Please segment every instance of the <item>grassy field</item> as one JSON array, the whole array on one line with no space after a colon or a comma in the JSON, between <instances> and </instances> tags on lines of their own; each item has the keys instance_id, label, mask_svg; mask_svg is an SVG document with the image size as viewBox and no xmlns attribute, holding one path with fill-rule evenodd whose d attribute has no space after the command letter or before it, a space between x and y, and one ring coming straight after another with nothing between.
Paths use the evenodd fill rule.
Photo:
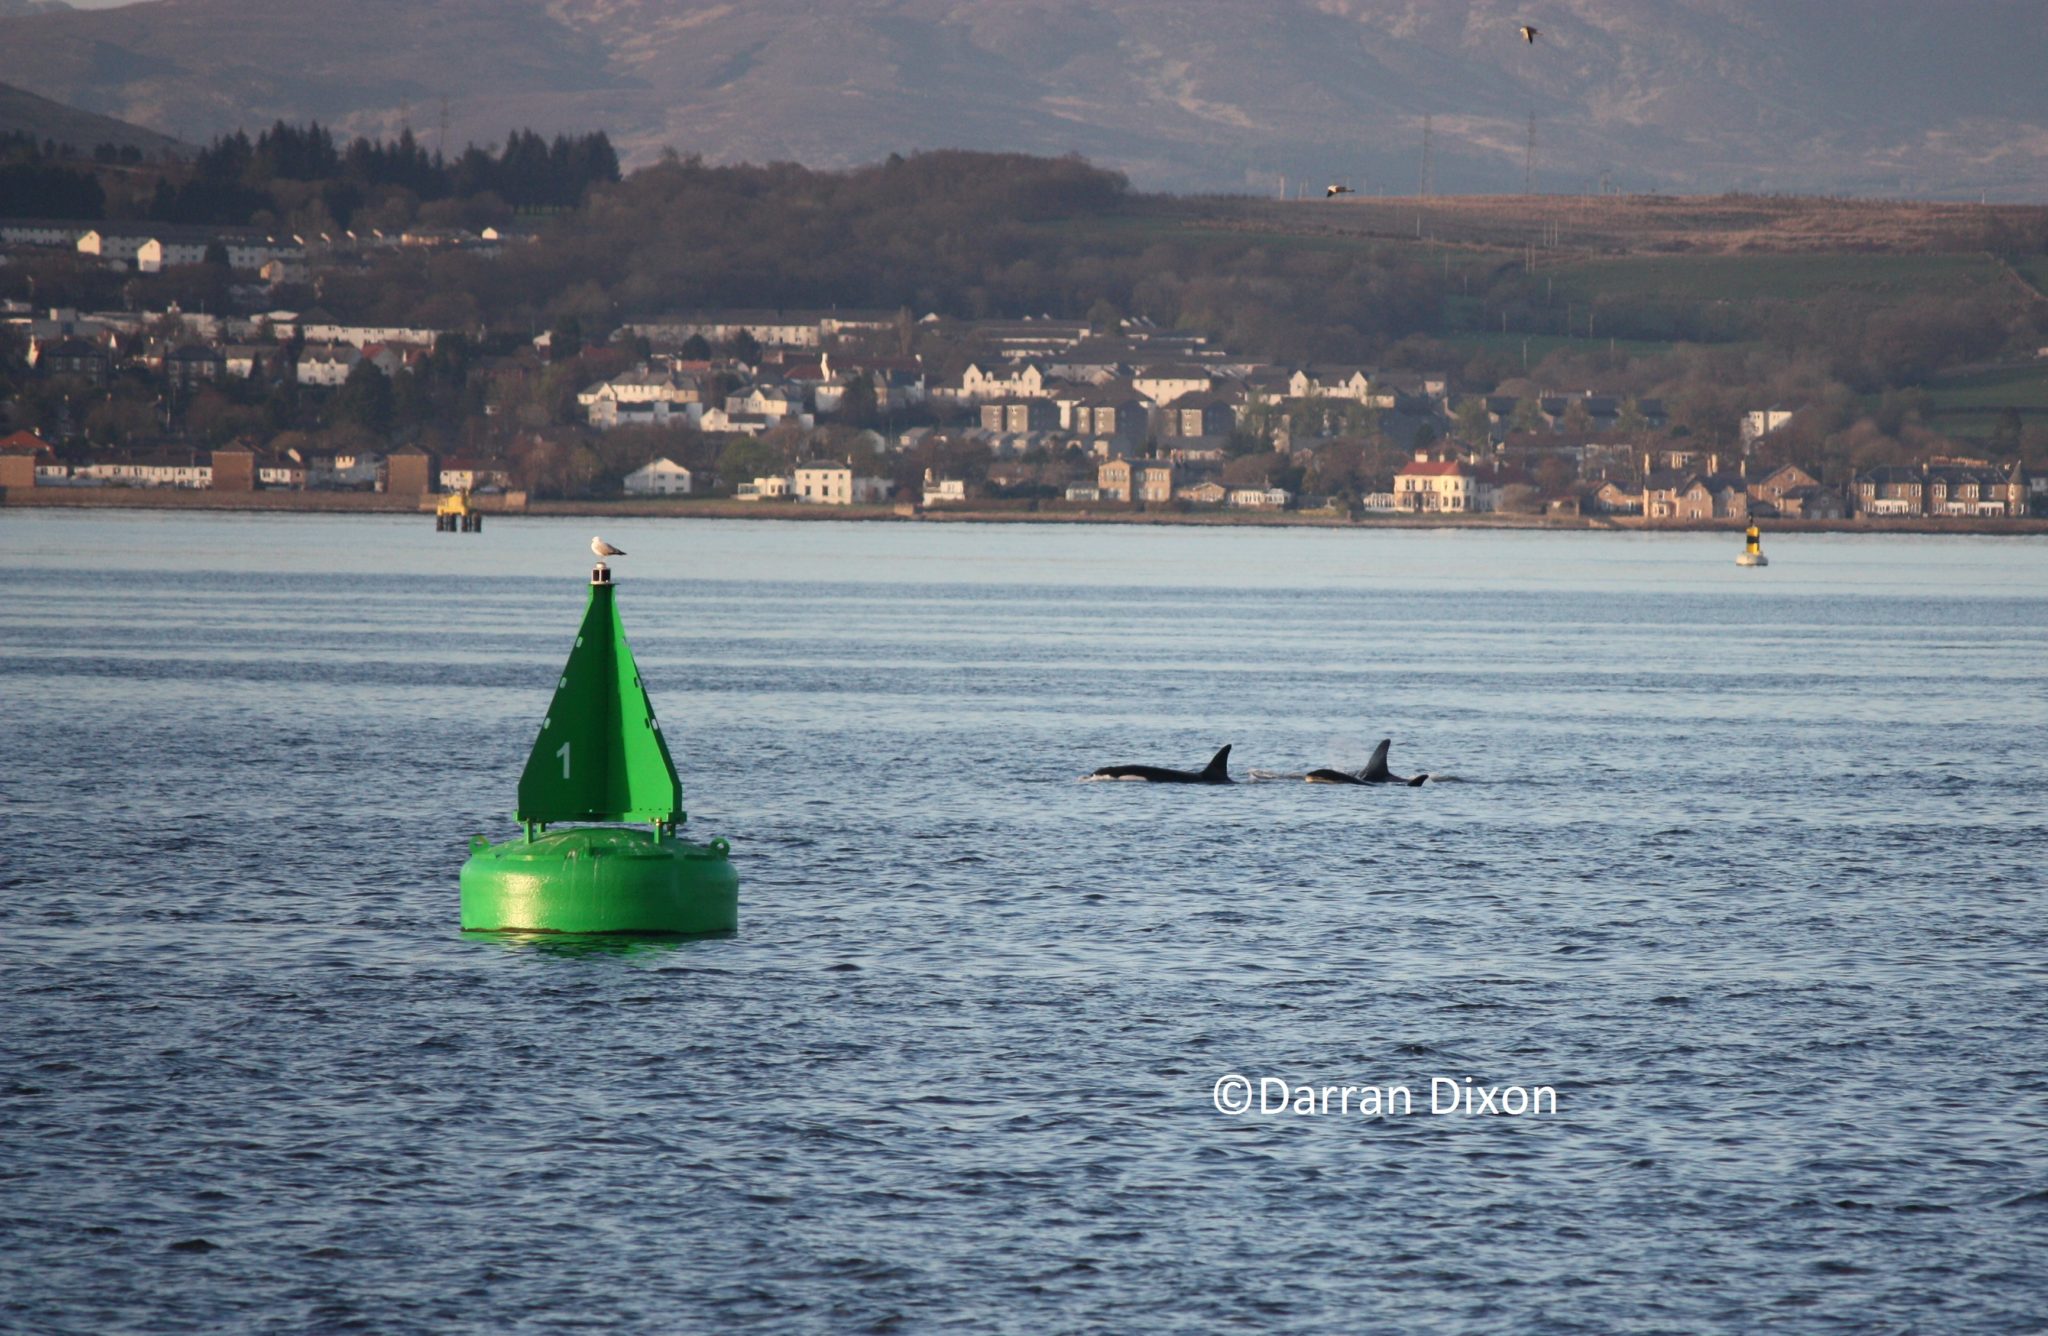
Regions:
<instances>
[{"instance_id":1,"label":"grassy field","mask_svg":"<svg viewBox=\"0 0 2048 1336\"><path fill-rule=\"evenodd\" d=\"M1950 412L1982 411L1995 413L2009 407L2025 411L2048 412L2048 362L1938 378L1925 386L1937 411Z\"/></svg>"},{"instance_id":2,"label":"grassy field","mask_svg":"<svg viewBox=\"0 0 2048 1336\"><path fill-rule=\"evenodd\" d=\"M2037 255L2020 258L2013 262L2014 269L2038 292L2048 295L2048 255Z\"/></svg>"},{"instance_id":3,"label":"grassy field","mask_svg":"<svg viewBox=\"0 0 2048 1336\"><path fill-rule=\"evenodd\" d=\"M2017 412L2024 423L2038 423L2048 419L2048 361L1939 377L1919 387L1928 393L1933 423L1939 430L1960 437L1983 439L1992 435L2009 409Z\"/></svg>"},{"instance_id":4,"label":"grassy field","mask_svg":"<svg viewBox=\"0 0 2048 1336\"><path fill-rule=\"evenodd\" d=\"M1980 252L1997 244L1998 236L2039 226L2048 212L2038 205L1997 205L1778 196L1534 195L1528 196L1349 197L1338 200L1275 201L1244 198L1186 202L1205 206L1216 216L1284 231L1325 231L1389 237L1425 237L1518 251L1531 244L1542 250L1606 254L1956 254Z\"/></svg>"},{"instance_id":5,"label":"grassy field","mask_svg":"<svg viewBox=\"0 0 2048 1336\"><path fill-rule=\"evenodd\" d=\"M1438 336L1439 342L1470 354L1489 352L1512 359L1520 359L1526 346L1528 366L1534 367L1550 354L1561 349L1577 352L1595 352L1610 349L1635 356L1657 355L1668 352L1677 345L1669 342L1623 339L1565 337L1560 335L1529 335L1473 332Z\"/></svg>"},{"instance_id":6,"label":"grassy field","mask_svg":"<svg viewBox=\"0 0 2048 1336\"><path fill-rule=\"evenodd\" d=\"M1744 302L1766 299L1802 300L1847 291L1879 298L1895 298L1926 294L1960 296L1973 290L2012 291L1994 259L1979 255L1925 255L1803 254L1763 255L1632 256L1596 259L1537 272L1555 281L1557 296L1585 300L1656 297L1675 302Z\"/></svg>"}]
</instances>

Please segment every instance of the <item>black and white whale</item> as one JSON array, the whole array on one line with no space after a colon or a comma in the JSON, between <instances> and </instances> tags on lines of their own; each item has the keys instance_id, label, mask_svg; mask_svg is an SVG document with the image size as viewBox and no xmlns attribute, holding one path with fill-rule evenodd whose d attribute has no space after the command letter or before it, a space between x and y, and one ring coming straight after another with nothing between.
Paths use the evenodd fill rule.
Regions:
<instances>
[{"instance_id":1,"label":"black and white whale","mask_svg":"<svg viewBox=\"0 0 2048 1336\"><path fill-rule=\"evenodd\" d=\"M1428 778L1426 773L1411 778L1395 775L1390 772L1387 761L1391 739L1383 739L1376 748L1364 769L1354 774L1336 769L1319 769L1311 771L1305 777L1308 783L1351 784L1389 783L1420 787Z\"/></svg>"},{"instance_id":2,"label":"black and white whale","mask_svg":"<svg viewBox=\"0 0 2048 1336\"><path fill-rule=\"evenodd\" d=\"M1087 778L1094 779L1132 780L1160 783L1232 784L1227 768L1231 745L1225 745L1215 755L1205 768L1198 772L1142 765L1111 765L1098 768Z\"/></svg>"}]
</instances>

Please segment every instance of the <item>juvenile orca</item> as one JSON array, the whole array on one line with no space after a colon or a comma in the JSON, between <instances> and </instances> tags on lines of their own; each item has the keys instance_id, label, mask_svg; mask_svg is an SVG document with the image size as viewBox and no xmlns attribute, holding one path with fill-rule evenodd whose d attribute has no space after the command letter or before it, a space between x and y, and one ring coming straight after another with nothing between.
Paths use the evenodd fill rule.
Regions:
<instances>
[{"instance_id":1,"label":"juvenile orca","mask_svg":"<svg viewBox=\"0 0 2048 1336\"><path fill-rule=\"evenodd\" d=\"M1225 784L1233 782L1226 769L1231 746L1226 744L1200 772L1188 771L1142 765L1112 765L1098 768L1088 778L1171 783Z\"/></svg>"},{"instance_id":2,"label":"juvenile orca","mask_svg":"<svg viewBox=\"0 0 2048 1336\"><path fill-rule=\"evenodd\" d=\"M1412 787L1422 785L1429 777L1425 773L1411 778L1393 775L1386 764L1391 739L1383 739L1378 745L1364 769L1355 774L1333 769L1319 769L1308 772L1306 779L1309 783L1355 784L1393 783Z\"/></svg>"}]
</instances>

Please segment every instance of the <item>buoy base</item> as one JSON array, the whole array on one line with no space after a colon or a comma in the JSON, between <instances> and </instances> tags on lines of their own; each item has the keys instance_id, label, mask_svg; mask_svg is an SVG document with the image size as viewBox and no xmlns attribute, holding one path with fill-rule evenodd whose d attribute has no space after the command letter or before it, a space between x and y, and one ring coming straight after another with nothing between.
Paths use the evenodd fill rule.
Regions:
<instances>
[{"instance_id":1,"label":"buoy base","mask_svg":"<svg viewBox=\"0 0 2048 1336\"><path fill-rule=\"evenodd\" d=\"M1736 564L1740 567L1763 567L1768 565L1768 558L1759 552L1745 552L1736 557Z\"/></svg>"},{"instance_id":2,"label":"buoy base","mask_svg":"<svg viewBox=\"0 0 2048 1336\"><path fill-rule=\"evenodd\" d=\"M470 932L536 932L577 934L713 934L736 932L738 879L723 839L703 844L643 829L578 826L494 845L479 837L460 873L461 928Z\"/></svg>"}]
</instances>

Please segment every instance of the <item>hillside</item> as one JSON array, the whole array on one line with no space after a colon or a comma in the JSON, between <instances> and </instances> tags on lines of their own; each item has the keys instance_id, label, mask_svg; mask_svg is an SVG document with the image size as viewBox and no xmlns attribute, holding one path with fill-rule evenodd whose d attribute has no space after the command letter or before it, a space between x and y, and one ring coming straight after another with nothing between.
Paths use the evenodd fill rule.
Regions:
<instances>
[{"instance_id":1,"label":"hillside","mask_svg":"<svg viewBox=\"0 0 2048 1336\"><path fill-rule=\"evenodd\" d=\"M431 143L441 136L444 97L450 146L495 140L516 123L554 131L604 128L637 161L668 145L715 160L796 160L826 167L878 160L893 151L940 145L1082 155L1127 172L1140 187L1277 194L1283 182L1413 192L1427 116L1439 192L1519 191L1534 120L1534 181L1539 192L1744 190L2031 199L2048 196L2048 86L2034 69L2048 33L2048 10L2029 0L1980 0L1967 7L1929 7L1916 0L1864 0L1849 23L1832 9L1767 0L1118 0L843 0L824 8L794 0L336 0L320 6L276 6L260 0L159 0L115 11L69 11L0 18L0 79L193 140L282 117L389 134L406 120ZM1534 47L1513 36L1525 18L1544 32Z\"/></svg>"},{"instance_id":2,"label":"hillside","mask_svg":"<svg viewBox=\"0 0 2048 1336\"><path fill-rule=\"evenodd\" d=\"M168 136L105 116L81 110L7 84L0 84L0 135L27 134L39 141L50 140L87 152L104 143L136 148L149 157L183 153L186 146Z\"/></svg>"}]
</instances>

